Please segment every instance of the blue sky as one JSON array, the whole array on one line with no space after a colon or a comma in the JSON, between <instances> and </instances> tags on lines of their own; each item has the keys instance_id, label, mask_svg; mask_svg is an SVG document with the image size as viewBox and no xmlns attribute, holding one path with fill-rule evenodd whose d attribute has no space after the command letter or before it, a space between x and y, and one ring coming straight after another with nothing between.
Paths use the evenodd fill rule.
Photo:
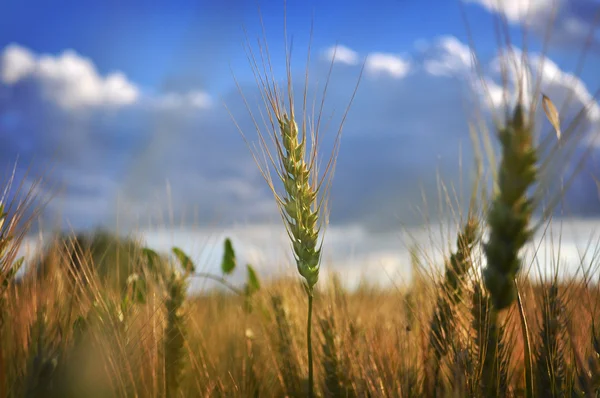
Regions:
<instances>
[{"instance_id":1,"label":"blue sky","mask_svg":"<svg viewBox=\"0 0 600 398\"><path fill-rule=\"evenodd\" d=\"M239 0L151 2L24 1L0 4L0 160L5 171L18 159L19 176L31 167L31 177L47 173L45 193L56 195L45 211L45 225L81 229L99 226L130 228L146 228L149 222L166 227L177 225L200 225L218 230L236 225L254 226L277 220L276 205L223 104L227 104L242 127L251 137L253 126L234 84L232 70L253 105L259 96L244 50L244 26L253 44L262 34L256 2ZM459 154L463 160L466 193L473 154L467 123L477 105L488 116L498 106L502 80L494 65L499 61L493 23L501 11L505 12L515 46L522 49L521 28L525 20L528 26L527 47L532 54L539 52L553 3L558 12L543 74L545 90L559 106L570 96L571 102L564 114L566 121L585 105L593 104L581 125L588 137L597 134L600 110L591 97L600 85L599 35L595 33L580 77L573 76L582 47L600 5L597 0L505 0L500 11L496 0L465 0L289 1L287 7L288 38L294 37L294 74L298 83L303 75L311 20L314 15L311 77L323 83L335 43L339 45L325 111L336 110L334 122L348 101L363 62L366 69L345 127L332 193L331 225L373 233L394 231L404 223L415 225L423 221L416 208L423 204L422 192L431 203L437 203L438 175L450 185L459 183ZM600 172L596 148L569 192L569 215L593 217L600 213L597 188L590 174ZM283 1L259 1L276 74L284 67ZM488 85L494 89L496 101L489 102L472 79L469 43L460 7L464 8Z\"/></svg>"},{"instance_id":2,"label":"blue sky","mask_svg":"<svg viewBox=\"0 0 600 398\"><path fill-rule=\"evenodd\" d=\"M222 1L132 2L106 2L84 3L73 1L50 3L39 1L6 2L2 6L0 43L2 47L15 42L36 52L56 54L68 48L92 59L100 74L120 69L134 82L149 90L158 90L170 84L198 85L208 89L225 90L232 83L226 67L230 62L236 65L246 62L241 46L243 38L242 25L254 35L261 34L256 2L239 0ZM363 2L333 0L328 2L312 1L288 1L288 28L300 49L307 43L311 16L315 18L315 48L322 48L338 41L346 43L357 51L371 51L374 47L383 52L410 51L417 40L443 34L452 34L464 41L466 36L457 2L448 1L431 1L423 2L400 0L378 1L377 6L365 6ZM281 41L283 24L283 1L263 1L260 5L267 30L273 39ZM489 16L481 7L467 7L474 32L482 31L486 33L486 47L493 43L493 37L489 35ZM273 45L273 55L275 60L282 60L282 45Z\"/></svg>"}]
</instances>

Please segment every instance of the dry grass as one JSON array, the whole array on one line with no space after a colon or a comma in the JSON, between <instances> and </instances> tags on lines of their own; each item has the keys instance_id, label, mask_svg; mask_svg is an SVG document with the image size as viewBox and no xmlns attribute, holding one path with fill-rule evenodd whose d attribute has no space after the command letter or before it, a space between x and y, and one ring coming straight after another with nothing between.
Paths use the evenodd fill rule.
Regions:
<instances>
[{"instance_id":1,"label":"dry grass","mask_svg":"<svg viewBox=\"0 0 600 398\"><path fill-rule=\"evenodd\" d=\"M253 312L244 311L244 298L218 292L185 300L185 311L176 313L184 318L175 320L167 311L176 296L172 284L148 283L147 301L136 303L125 317L118 309L123 296L117 293L103 294L101 288L80 287L75 297L65 294L66 284L59 284L64 267L57 264L55 273L41 281L30 280L12 288L6 293L4 311L7 320L1 328L2 353L11 361L2 388L13 396L142 396L146 397L177 396L305 396L306 365L304 331L306 296L298 281L280 281L267 284L252 298ZM471 307L455 306L444 352L436 356L437 379L429 380L432 349L429 338L436 299L434 286L391 291L358 291L350 294L334 282L315 291L315 310L321 326L315 329L315 387L318 396L420 396L435 383L436 396L482 396L477 384L479 364L478 335ZM564 283L542 286L525 285L521 288L536 354L536 375L540 396L581 395L585 391L584 376L570 347L574 346L585 363L594 358L592 307L581 308L581 301L598 301L598 287ZM518 317L511 316L503 327L506 369L504 391L511 396L522 396L523 341L520 334ZM405 298L412 294L419 294L418 314L414 318ZM554 395L547 392L554 385L537 374L560 378L561 392ZM563 319L553 320L556 292L561 299ZM562 325L567 319L570 324L571 335L564 326L553 336L551 323ZM586 373L593 387L598 383L598 374ZM468 288L463 294L471 301L472 292ZM545 369L551 367L562 371L549 374ZM186 327L183 336L174 325ZM517 311L514 304L507 311Z\"/></svg>"}]
</instances>

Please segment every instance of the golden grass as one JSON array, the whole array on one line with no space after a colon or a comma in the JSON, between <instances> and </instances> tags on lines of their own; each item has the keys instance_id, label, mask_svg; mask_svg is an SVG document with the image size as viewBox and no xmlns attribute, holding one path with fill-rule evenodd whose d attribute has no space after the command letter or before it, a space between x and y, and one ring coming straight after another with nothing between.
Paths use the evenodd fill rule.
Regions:
<instances>
[{"instance_id":1,"label":"golden grass","mask_svg":"<svg viewBox=\"0 0 600 398\"><path fill-rule=\"evenodd\" d=\"M11 391L10 396L21 396L29 391L30 396L165 396L304 396L305 363L303 329L306 296L299 282L282 280L266 284L253 298L253 312L245 312L243 297L216 292L188 299L185 305L185 337L181 356L182 366L176 394L167 394L168 376L164 362L168 320L167 302L159 283L150 283L147 302L136 304L124 319L116 309L122 298L118 293L103 294L93 288L81 288L76 297L65 294L66 284L58 285L61 266L57 272L43 280L13 286L6 296L4 314L8 320L0 330L2 351L10 363L3 391ZM315 329L315 387L318 396L335 396L329 391L336 386L350 396L421 396L431 348L428 336L436 298L434 289L424 285L417 293L410 287L402 290L345 292L336 282L316 289L315 311L322 326ZM475 331L471 327L470 309L459 307L452 323L453 334L447 343L447 352L440 357L440 380L436 381L438 394L459 396L478 389L469 384L476 368ZM592 331L594 316L590 307L582 308L581 302L598 301L598 287L574 283L557 285L567 313L572 333L568 337L583 358L593 358ZM522 340L517 317L511 316L507 325L508 369L507 391L511 395L519 395L524 386L521 371L523 364ZM535 347L541 342L542 328L543 287L525 284L521 289ZM567 374L577 371L576 362L567 348L563 365ZM419 294L417 316L413 317L405 297L411 294ZM568 348L566 337L558 343ZM332 363L338 363L335 373ZM516 311L514 304L508 311Z\"/></svg>"}]
</instances>

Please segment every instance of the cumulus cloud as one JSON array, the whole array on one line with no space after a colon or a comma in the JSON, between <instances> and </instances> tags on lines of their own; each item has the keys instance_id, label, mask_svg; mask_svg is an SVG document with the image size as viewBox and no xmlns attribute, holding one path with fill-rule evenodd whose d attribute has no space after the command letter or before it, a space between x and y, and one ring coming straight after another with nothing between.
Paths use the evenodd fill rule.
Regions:
<instances>
[{"instance_id":1,"label":"cumulus cloud","mask_svg":"<svg viewBox=\"0 0 600 398\"><path fill-rule=\"evenodd\" d=\"M374 75L381 74L386 74L394 78L403 78L410 72L410 62L402 57L397 55L384 53L372 53L368 55L366 62L366 71Z\"/></svg>"},{"instance_id":2,"label":"cumulus cloud","mask_svg":"<svg viewBox=\"0 0 600 398\"><path fill-rule=\"evenodd\" d=\"M41 87L45 96L65 108L70 109L80 107L104 105L111 105L120 106L135 103L139 96L139 89L128 80L122 72L113 72L104 77L100 76L91 60L85 58L70 50L65 51L58 56L44 55L37 55L23 47L14 44L6 47L1 56L0 69L0 75L4 84L13 86L29 78L35 80Z\"/></svg>"},{"instance_id":3,"label":"cumulus cloud","mask_svg":"<svg viewBox=\"0 0 600 398\"><path fill-rule=\"evenodd\" d=\"M97 103L87 112L72 112L59 101L48 107L47 92L35 88L48 84L38 76L40 56L28 51L13 51L7 68L5 49L0 77L0 128L5 138L0 158L13 160L19 154L22 165L37 164L37 173L53 166L53 182L63 188L49 210L64 216L75 227L114 223L118 218L121 226L151 222L169 226L175 224L226 225L236 222L252 224L279 219L272 196L257 169L227 110L213 103L212 98L201 90L181 91L152 96L139 92L135 102L127 106L107 107ZM438 208L423 209L423 194L432 203L437 203L438 178L468 196L468 182L460 188L460 180L469 181L472 159L467 109L462 99L474 86L470 79L471 57L468 46L452 37L443 37L421 44L417 54L399 55L376 53L368 54L366 72L378 77L363 79L346 123L331 193L331 223L342 226L358 225L370 233L398 228L403 223L423 222L421 211L435 217ZM360 69L360 64L335 67L323 115L334 118L327 124L334 129L350 96ZM558 107L571 92L577 98L572 109L591 99L584 83L575 81L556 64L547 62L543 73L552 85L546 87ZM254 126L235 87L219 95L250 139ZM494 60L484 60L485 77L500 99L502 90ZM240 82L260 123L260 95L253 82ZM327 62L320 62L311 73L314 79L323 80L328 71ZM588 196L584 200L590 213L600 212L600 204ZM331 135L323 134L324 155L331 149ZM591 180L578 185L578 191L596 189ZM97 80L105 84L107 79L96 74ZM304 79L296 78L295 82L300 85ZM88 70L96 70L91 61ZM460 167L461 146L463 173Z\"/></svg>"},{"instance_id":4,"label":"cumulus cloud","mask_svg":"<svg viewBox=\"0 0 600 398\"><path fill-rule=\"evenodd\" d=\"M537 18L542 13L546 15L551 13L553 4L557 1L539 0L462 0L467 3L476 3L496 13L503 13L510 21L517 22L524 22L530 19Z\"/></svg>"},{"instance_id":5,"label":"cumulus cloud","mask_svg":"<svg viewBox=\"0 0 600 398\"><path fill-rule=\"evenodd\" d=\"M54 198L46 210L49 222L54 223L57 217L64 217L66 225L83 228L100 224L111 225L117 218L119 196L122 207L135 203L134 209L146 207L151 198L158 198L157 208L165 209L168 203L164 196L167 179L172 179L183 206L189 207L195 200L179 194L197 182L203 185L207 198L214 181L219 181L219 175L204 177L213 162L221 156L212 152L215 148L224 151L230 140L226 137L213 141L210 132L228 130L222 126L206 128L206 124L215 123L205 111L212 107L212 97L199 89L186 92L168 92L156 95L144 94L136 84L128 80L123 73L117 72L102 76L92 62L72 51L65 51L58 55L40 55L13 43L0 53L0 131L6 144L0 148L0 155L6 168L19 159L18 174L24 175L25 169L32 167L30 175L43 175L54 192L42 192L43 196L53 194ZM137 217L139 212L132 212L121 219L125 224ZM184 156L174 153L182 143L189 146ZM219 120L229 120L224 111ZM220 188L221 195L226 196L230 193ZM239 182L237 192L244 191ZM203 201L211 207L211 199ZM234 192L231 196L233 201L238 194Z\"/></svg>"},{"instance_id":6,"label":"cumulus cloud","mask_svg":"<svg viewBox=\"0 0 600 398\"><path fill-rule=\"evenodd\" d=\"M345 46L341 45L338 45L327 48L323 53L325 58L330 61L338 62L343 64L354 65L358 64L359 60L359 56L357 52Z\"/></svg>"},{"instance_id":7,"label":"cumulus cloud","mask_svg":"<svg viewBox=\"0 0 600 398\"><path fill-rule=\"evenodd\" d=\"M196 90L185 92L167 92L157 96L145 95L137 85L128 80L124 73L116 71L102 76L90 59L84 57L72 50L65 50L60 55L36 54L20 45L12 44L5 48L0 57L0 82L9 87L33 84L39 89L44 98L66 110L77 110L104 107L120 107L134 105L142 102L154 104L160 108L175 109L190 109L207 108L212 105L212 98L208 93Z\"/></svg>"},{"instance_id":8,"label":"cumulus cloud","mask_svg":"<svg viewBox=\"0 0 600 398\"><path fill-rule=\"evenodd\" d=\"M513 105L517 92L516 87L521 71L514 69L520 65L521 59L518 49L501 54L491 59L480 59L482 76L474 76L470 48L453 37L443 37L426 43L420 42L413 72L409 78L396 81L390 78L383 83L367 80L362 82L361 91L346 125L344 147L339 159L336 177L337 188L336 197L361 198L360 205L346 206L333 207L334 214L342 217L339 213L350 214L375 229L388 225L398 225L400 219L407 220L410 216L408 205L401 209L397 203L409 203L418 207L422 202L420 195L422 189L430 199L436 195L436 176L439 171L442 180L456 188L459 182L459 146L464 147L462 163L468 167L472 160L466 119L475 115L469 112L471 106L483 107L489 117L504 108L505 94ZM599 106L582 80L560 68L555 62L538 54L529 54L529 66L533 72L528 79L532 84L539 75L542 79L541 90L552 98L561 111L563 129L579 117L574 130L585 139L579 141L580 146L559 174L567 175L574 170L573 164L588 146L587 138L594 139L600 129ZM585 171L576 178L572 189L567 193L569 213L590 215L600 211L600 203L593 182ZM546 134L552 132L540 106L535 117L539 132ZM510 65L508 87L503 87L500 65ZM558 174L548 174L554 185L561 183ZM534 86L529 83L527 95L531 98ZM351 178L363 181L352 188ZM363 130L370 138L360 136L355 130ZM597 167L587 162L586 171ZM358 162L362 156L369 161ZM586 107L586 112L577 116Z\"/></svg>"},{"instance_id":9,"label":"cumulus cloud","mask_svg":"<svg viewBox=\"0 0 600 398\"><path fill-rule=\"evenodd\" d=\"M30 74L35 70L36 62L32 53L25 48L15 45L9 45L4 51L2 58L2 70L1 74L2 80L5 84L14 84L22 78Z\"/></svg>"},{"instance_id":10,"label":"cumulus cloud","mask_svg":"<svg viewBox=\"0 0 600 398\"><path fill-rule=\"evenodd\" d=\"M383 75L397 79L405 77L409 73L411 68L411 64L409 59L400 55L388 53L376 52L371 52L366 55L365 70L372 76ZM323 53L326 60L348 65L358 65L359 61L359 53L346 46L337 45L327 48Z\"/></svg>"},{"instance_id":11,"label":"cumulus cloud","mask_svg":"<svg viewBox=\"0 0 600 398\"><path fill-rule=\"evenodd\" d=\"M498 81L503 73L503 69L507 69L510 82L508 89L511 93L510 102L515 102L518 87L523 87L524 102L528 103L532 100L532 96L536 94L536 82L540 81L539 91L558 97L552 100L559 106L568 99L573 109L564 111L563 116L574 117L577 112L583 108L587 108L586 117L591 124L600 123L600 107L582 80L573 74L561 70L557 64L547 57L541 54L528 54L527 65L522 62L522 51L516 47L498 56L491 62L490 72ZM496 83L494 89L497 93L500 86ZM500 106L501 104L497 102L493 105Z\"/></svg>"},{"instance_id":12,"label":"cumulus cloud","mask_svg":"<svg viewBox=\"0 0 600 398\"><path fill-rule=\"evenodd\" d=\"M473 53L469 47L454 37L444 36L427 46L421 45L423 67L426 72L434 76L454 77L465 81L490 110L504 110L505 106L513 107L519 94L519 88L523 88L522 94L525 105L531 103L533 96L541 92L552 96L552 100L559 106L566 105L561 111L562 120L569 121L586 107L584 122L588 128L597 128L600 121L600 107L583 81L573 74L562 70L557 64L543 54L531 53L525 57L520 49L515 47L504 48L492 59L481 63L483 75L478 75L473 66ZM507 86L502 84L504 74L508 79Z\"/></svg>"},{"instance_id":13,"label":"cumulus cloud","mask_svg":"<svg viewBox=\"0 0 600 398\"><path fill-rule=\"evenodd\" d=\"M428 225L381 233L370 233L360 226L354 225L328 228L326 232L319 281L324 284L335 274L348 289L355 289L365 282L385 288L395 288L411 281L411 247L416 248L423 266L430 270L442 270L444 260L456 247L449 243L458 231L456 225L446 226L433 223ZM228 228L193 228L153 229L141 231L146 245L167 254L174 245L182 248L203 271L218 273L223 252L223 240L228 236L234 245L239 264L252 263L263 280L284 276L299 279L289 247L289 241L282 226L261 224L250 226L239 226ZM551 276L549 269L537 267L551 264L560 255L563 266L560 271L565 275L574 275L592 267L593 259L581 258L591 236L596 236L596 221L566 220L561 226L555 224L546 231L538 231L531 242L526 245L524 252L525 263L534 268L530 274L533 278ZM191 288L195 291L218 286L207 281L195 280ZM245 270L241 267L232 274L233 283L242 284L245 280ZM475 268L485 264L476 262ZM561 237L558 245L556 236Z\"/></svg>"},{"instance_id":14,"label":"cumulus cloud","mask_svg":"<svg viewBox=\"0 0 600 398\"><path fill-rule=\"evenodd\" d=\"M444 36L435 41L433 45L427 46L421 43L418 47L424 50L425 58L423 66L428 73L435 76L456 76L469 74L472 70L472 59L473 55L471 49L466 45L453 36Z\"/></svg>"},{"instance_id":15,"label":"cumulus cloud","mask_svg":"<svg viewBox=\"0 0 600 398\"><path fill-rule=\"evenodd\" d=\"M505 15L509 22L522 25L526 27L541 37L545 38L549 30L551 33L550 40L555 43L570 46L583 43L597 28L597 16L600 9L597 0L476 0L462 0L466 3L476 4L483 7L493 13ZM593 43L596 47L600 45L600 38L596 35L592 35Z\"/></svg>"}]
</instances>

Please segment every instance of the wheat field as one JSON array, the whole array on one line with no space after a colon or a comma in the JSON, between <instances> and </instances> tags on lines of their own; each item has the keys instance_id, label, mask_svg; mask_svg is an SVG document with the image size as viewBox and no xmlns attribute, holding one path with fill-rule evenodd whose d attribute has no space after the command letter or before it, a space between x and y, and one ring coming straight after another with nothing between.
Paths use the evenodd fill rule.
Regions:
<instances>
[{"instance_id":1,"label":"wheat field","mask_svg":"<svg viewBox=\"0 0 600 398\"><path fill-rule=\"evenodd\" d=\"M20 183L9 177L0 204L0 397L513 397L587 397L600 395L600 338L598 266L594 246L582 255L577 274L565 277L560 255L543 265L536 252L526 259L523 248L535 243L534 237L559 222L552 219L571 180L547 184L554 171L584 161L573 157L572 148L583 143L574 120L563 120L559 104L518 73L535 65L525 51L500 67L516 84L506 83L507 100L488 127L473 122L473 153L473 188L467 204L455 206L457 231L441 263L432 260L426 242L411 242L411 282L385 289L362 283L355 289L346 288L337 274L323 280L321 269L328 248L325 240L330 210L329 196L345 121L361 83L362 69L334 136L320 136L321 107L307 105L309 70L299 104L293 91L292 62L287 62L283 83L271 72L268 45L247 39L246 50L262 99L260 116L237 85L257 131L239 131L276 203L288 240L294 274L284 278L263 278L254 266L240 262L231 239L224 239L219 273L204 272L179 246L164 254L144 245L138 236L125 237L109 231L57 234L26 265L18 254L44 204L35 200L35 187L12 189ZM506 21L498 18L498 46L510 53L512 40L506 33ZM189 287L193 280L210 280L220 288L189 294ZM456 203L450 188L439 181L442 199L451 207ZM541 134L536 116L541 114L552 127L551 133ZM246 275L243 284L232 280L234 271ZM560 237L551 237L552 243L560 247ZM292 56L285 47L286 62Z\"/></svg>"}]
</instances>

